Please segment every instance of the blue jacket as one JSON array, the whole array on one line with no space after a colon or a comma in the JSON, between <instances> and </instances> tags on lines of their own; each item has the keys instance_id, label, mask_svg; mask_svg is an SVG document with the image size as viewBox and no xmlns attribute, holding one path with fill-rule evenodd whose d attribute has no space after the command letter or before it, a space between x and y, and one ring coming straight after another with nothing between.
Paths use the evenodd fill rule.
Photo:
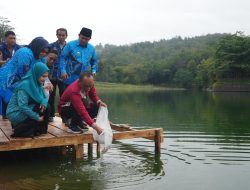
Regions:
<instances>
[{"instance_id":1,"label":"blue jacket","mask_svg":"<svg viewBox=\"0 0 250 190\"><path fill-rule=\"evenodd\" d=\"M49 43L49 48L52 49L56 49L58 52L58 58L57 60L50 69L49 75L49 79L58 79L60 77L59 74L59 73L60 57L63 49L64 47L61 49L60 45L58 41L54 42L50 44Z\"/></svg>"},{"instance_id":2,"label":"blue jacket","mask_svg":"<svg viewBox=\"0 0 250 190\"><path fill-rule=\"evenodd\" d=\"M33 99L23 90L16 90L13 95L8 105L7 112L7 116L11 123L15 125L20 123L26 119L29 118L34 120L38 120L39 116L37 113L32 110L33 109L35 105Z\"/></svg>"},{"instance_id":3,"label":"blue jacket","mask_svg":"<svg viewBox=\"0 0 250 190\"><path fill-rule=\"evenodd\" d=\"M75 40L68 43L67 44L64 48L61 55L60 60L60 75L66 73L67 73L69 77L68 79L64 81L64 83L69 84L73 83L74 81L78 79L81 72L84 72L90 70L90 68L93 73L96 73L98 68L98 63L95 49L93 45L89 44L88 43L86 47L81 46L79 42L79 40Z\"/></svg>"},{"instance_id":4,"label":"blue jacket","mask_svg":"<svg viewBox=\"0 0 250 190\"><path fill-rule=\"evenodd\" d=\"M13 51L11 52L9 52L7 45L5 42L1 42L3 43L0 43L0 52L1 52L3 57L3 61L6 61L8 59L12 58L12 57L19 48L20 48L22 47L17 44L16 43L13 47Z\"/></svg>"},{"instance_id":5,"label":"blue jacket","mask_svg":"<svg viewBox=\"0 0 250 190\"><path fill-rule=\"evenodd\" d=\"M16 86L20 80L29 70L37 60L35 60L35 58L31 49L27 47L22 47L24 48L20 48L15 54L4 66L0 68L0 89L9 89L13 91Z\"/></svg>"}]
</instances>

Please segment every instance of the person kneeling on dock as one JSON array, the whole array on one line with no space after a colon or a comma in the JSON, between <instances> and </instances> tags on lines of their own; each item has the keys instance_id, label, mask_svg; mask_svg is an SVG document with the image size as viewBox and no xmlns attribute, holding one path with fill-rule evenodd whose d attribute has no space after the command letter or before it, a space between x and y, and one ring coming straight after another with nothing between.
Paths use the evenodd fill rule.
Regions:
<instances>
[{"instance_id":1,"label":"person kneeling on dock","mask_svg":"<svg viewBox=\"0 0 250 190\"><path fill-rule=\"evenodd\" d=\"M68 124L69 128L69 132L76 133L82 133L82 130L87 129L85 125L87 124L97 131L98 135L102 133L102 129L95 123L93 119L97 116L99 106L106 106L106 104L102 102L96 93L96 90L94 86L94 80L92 72L85 72L81 73L79 79L72 83L64 92L59 100L58 109L64 123ZM93 102L91 103L89 102L89 98ZM67 122L70 121L70 123Z\"/></svg>"},{"instance_id":2,"label":"person kneeling on dock","mask_svg":"<svg viewBox=\"0 0 250 190\"><path fill-rule=\"evenodd\" d=\"M46 97L42 86L45 81L48 77L49 68L45 64L41 62L37 62L27 74L22 78L20 83L18 84L10 101L7 108L7 116L11 123L14 130L12 137L32 137L47 133L48 125L48 113L47 109L48 101Z\"/></svg>"}]
</instances>

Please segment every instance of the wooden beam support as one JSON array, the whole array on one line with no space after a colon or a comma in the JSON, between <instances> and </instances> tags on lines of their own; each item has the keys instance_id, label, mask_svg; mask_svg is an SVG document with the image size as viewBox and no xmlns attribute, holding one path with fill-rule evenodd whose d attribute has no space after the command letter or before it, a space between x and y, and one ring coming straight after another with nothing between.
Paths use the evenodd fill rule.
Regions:
<instances>
[{"instance_id":1,"label":"wooden beam support","mask_svg":"<svg viewBox=\"0 0 250 190\"><path fill-rule=\"evenodd\" d=\"M66 146L62 146L61 149L62 155L65 156L66 156L67 152L67 147Z\"/></svg>"},{"instance_id":2,"label":"wooden beam support","mask_svg":"<svg viewBox=\"0 0 250 190\"><path fill-rule=\"evenodd\" d=\"M154 140L155 144L155 155L160 156L161 152L161 142L163 130L161 129L155 129L155 142Z\"/></svg>"},{"instance_id":3,"label":"wooden beam support","mask_svg":"<svg viewBox=\"0 0 250 190\"><path fill-rule=\"evenodd\" d=\"M111 129L117 131L131 131L134 129L130 128L130 126L126 124L113 124L111 121L110 123Z\"/></svg>"},{"instance_id":4,"label":"wooden beam support","mask_svg":"<svg viewBox=\"0 0 250 190\"><path fill-rule=\"evenodd\" d=\"M76 159L79 160L83 159L83 156L84 148L83 144L77 144L79 145L74 145L75 149Z\"/></svg>"},{"instance_id":5,"label":"wooden beam support","mask_svg":"<svg viewBox=\"0 0 250 190\"><path fill-rule=\"evenodd\" d=\"M140 130L128 131L116 133L113 133L113 140L132 139L133 138L143 138L154 137L155 135L155 130L157 129L147 129L145 130Z\"/></svg>"},{"instance_id":6,"label":"wooden beam support","mask_svg":"<svg viewBox=\"0 0 250 190\"><path fill-rule=\"evenodd\" d=\"M88 143L88 156L91 157L93 156L93 143Z\"/></svg>"},{"instance_id":7,"label":"wooden beam support","mask_svg":"<svg viewBox=\"0 0 250 190\"><path fill-rule=\"evenodd\" d=\"M20 150L25 149L41 148L50 147L55 147L71 145L87 143L93 143L95 142L93 138L92 134L88 134L90 135L80 135L61 137L55 137L48 139L34 139L24 138L21 140L10 141L10 143L1 145L0 147L0 151Z\"/></svg>"},{"instance_id":8,"label":"wooden beam support","mask_svg":"<svg viewBox=\"0 0 250 190\"><path fill-rule=\"evenodd\" d=\"M132 131L138 131L132 128L130 128L130 126L126 124L113 124L111 121L110 123L112 130L119 131L117 132ZM154 136L150 137L145 137L145 139L152 140L154 141ZM161 138L161 143L163 142L163 138Z\"/></svg>"},{"instance_id":9,"label":"wooden beam support","mask_svg":"<svg viewBox=\"0 0 250 190\"><path fill-rule=\"evenodd\" d=\"M97 142L96 148L97 158L100 158L101 153L100 148L100 144Z\"/></svg>"}]
</instances>

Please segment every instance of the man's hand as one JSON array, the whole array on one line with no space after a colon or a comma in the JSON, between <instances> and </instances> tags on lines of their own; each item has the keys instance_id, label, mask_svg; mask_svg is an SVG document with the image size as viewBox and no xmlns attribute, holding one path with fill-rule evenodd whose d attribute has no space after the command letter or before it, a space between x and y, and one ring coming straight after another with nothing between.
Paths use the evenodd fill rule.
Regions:
<instances>
[{"instance_id":1,"label":"man's hand","mask_svg":"<svg viewBox=\"0 0 250 190\"><path fill-rule=\"evenodd\" d=\"M107 107L107 105L103 102L100 100L98 102L99 106Z\"/></svg>"},{"instance_id":2,"label":"man's hand","mask_svg":"<svg viewBox=\"0 0 250 190\"><path fill-rule=\"evenodd\" d=\"M45 84L47 85L43 88L51 92L53 91L54 87L52 83L47 83L49 84Z\"/></svg>"},{"instance_id":3,"label":"man's hand","mask_svg":"<svg viewBox=\"0 0 250 190\"><path fill-rule=\"evenodd\" d=\"M65 73L61 75L62 80L64 80L68 79L68 77L67 73Z\"/></svg>"},{"instance_id":4,"label":"man's hand","mask_svg":"<svg viewBox=\"0 0 250 190\"><path fill-rule=\"evenodd\" d=\"M103 131L103 129L99 127L96 123L93 123L92 126L92 128L96 130L97 134L100 135Z\"/></svg>"}]
</instances>

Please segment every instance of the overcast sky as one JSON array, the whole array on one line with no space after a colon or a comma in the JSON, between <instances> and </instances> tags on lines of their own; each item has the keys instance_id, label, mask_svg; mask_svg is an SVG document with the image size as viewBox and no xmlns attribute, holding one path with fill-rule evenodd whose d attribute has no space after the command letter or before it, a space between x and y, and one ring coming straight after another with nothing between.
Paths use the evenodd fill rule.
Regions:
<instances>
[{"instance_id":1,"label":"overcast sky","mask_svg":"<svg viewBox=\"0 0 250 190\"><path fill-rule=\"evenodd\" d=\"M168 39L175 36L189 37L211 33L233 33L237 31L244 31L246 35L250 34L250 0L87 0L24 0L17 0L5 1L0 1L0 16L6 17L11 20L11 24L14 28L17 35L22 44L27 44L35 37L42 36L51 42L56 40L55 32L57 28L64 27L68 29L69 35L67 41L76 39L79 32L82 27L88 27L93 30L92 43L96 44L100 43L105 44L128 44L136 42L158 40L163 38Z\"/></svg>"}]
</instances>

